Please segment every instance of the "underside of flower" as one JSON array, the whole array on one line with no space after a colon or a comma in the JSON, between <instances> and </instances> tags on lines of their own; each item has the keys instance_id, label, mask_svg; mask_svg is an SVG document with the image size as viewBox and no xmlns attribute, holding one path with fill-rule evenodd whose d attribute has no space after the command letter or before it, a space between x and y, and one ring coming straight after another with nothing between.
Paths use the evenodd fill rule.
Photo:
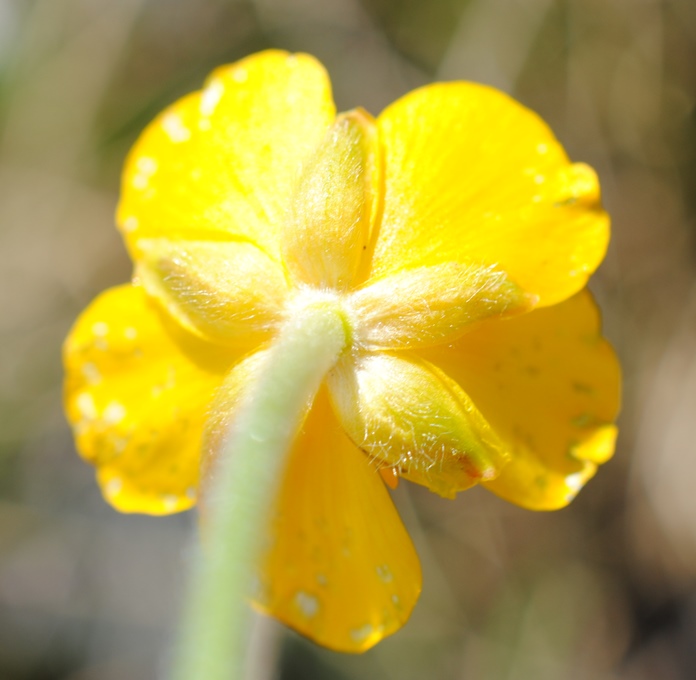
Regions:
<instances>
[{"instance_id":1,"label":"underside of flower","mask_svg":"<svg viewBox=\"0 0 696 680\"><path fill-rule=\"evenodd\" d=\"M402 476L448 498L478 483L515 503L538 511L564 507L613 451L620 373L611 348L601 337L597 310L584 285L603 257L608 239L608 219L600 205L597 178L587 165L571 164L544 122L497 90L469 83L436 84L411 92L374 118L361 109L336 115L326 74L312 57L269 51L214 72L204 89L174 104L149 126L131 153L125 172L118 221L135 264L134 283L102 294L80 318L66 344L66 403L81 454L96 465L105 497L120 510L163 514L189 508L199 499L201 463L210 472L247 387L254 383L283 325L312 308L325 308L343 324L347 343L299 425L277 502L256 600L269 611L326 646L360 652L403 624L415 603L421 585L417 557L376 470L393 481Z\"/></svg>"}]
</instances>

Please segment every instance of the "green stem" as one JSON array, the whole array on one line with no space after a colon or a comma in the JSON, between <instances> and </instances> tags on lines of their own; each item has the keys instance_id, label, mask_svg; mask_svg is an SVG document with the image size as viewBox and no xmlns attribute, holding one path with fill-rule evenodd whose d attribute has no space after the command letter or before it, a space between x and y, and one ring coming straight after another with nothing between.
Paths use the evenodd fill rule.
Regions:
<instances>
[{"instance_id":1,"label":"green stem","mask_svg":"<svg viewBox=\"0 0 696 680\"><path fill-rule=\"evenodd\" d=\"M284 468L285 459L306 409L316 394L324 377L347 344L346 326L341 311L331 304L315 304L304 307L282 326L256 382L249 387L220 456L207 503L206 549L198 552L183 618L180 643L174 657L173 680L243 680L251 616L246 599L258 560L260 544L266 532L269 515Z\"/></svg>"}]
</instances>

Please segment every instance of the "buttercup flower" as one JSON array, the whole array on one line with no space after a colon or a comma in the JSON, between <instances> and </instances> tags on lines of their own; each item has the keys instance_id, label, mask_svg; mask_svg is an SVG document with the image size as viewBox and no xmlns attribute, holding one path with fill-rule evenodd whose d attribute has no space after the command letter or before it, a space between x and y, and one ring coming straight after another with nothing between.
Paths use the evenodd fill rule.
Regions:
<instances>
[{"instance_id":1,"label":"buttercup flower","mask_svg":"<svg viewBox=\"0 0 696 680\"><path fill-rule=\"evenodd\" d=\"M433 84L405 95L374 119L361 109L336 116L327 74L313 58L270 50L214 72L203 89L176 102L148 127L131 153L125 168L118 222L135 265L133 283L106 291L80 316L65 345L67 411L82 455L93 464L106 499L121 511L166 514L191 508L198 499L202 465L213 461L245 387L252 383L280 324L310 305L329 305L342 315L349 344L326 378L297 435L284 474L257 589L260 606L316 641L340 651L363 651L404 624L421 590L420 563L385 488L403 477L448 498L478 483L515 504L540 511L564 507L613 451L619 387L618 365L610 347L600 336L598 312L584 285L605 254L609 230L594 172L584 164L572 164L545 124L533 113L492 88L465 82Z\"/></svg>"}]
</instances>

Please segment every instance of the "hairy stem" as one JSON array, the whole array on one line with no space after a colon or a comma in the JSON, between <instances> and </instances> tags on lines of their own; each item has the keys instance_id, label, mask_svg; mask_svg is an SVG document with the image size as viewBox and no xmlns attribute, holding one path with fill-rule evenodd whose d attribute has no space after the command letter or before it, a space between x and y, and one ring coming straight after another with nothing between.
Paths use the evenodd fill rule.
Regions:
<instances>
[{"instance_id":1,"label":"hairy stem","mask_svg":"<svg viewBox=\"0 0 696 680\"><path fill-rule=\"evenodd\" d=\"M260 542L266 533L269 516L285 466L285 459L306 409L316 394L324 377L347 344L347 332L341 311L329 303L305 306L282 326L256 382L248 387L218 460L215 478L207 501L205 551L199 548L183 618L180 641L173 660L171 680L243 680L248 639L250 611L247 602L252 577L258 562Z\"/></svg>"}]
</instances>

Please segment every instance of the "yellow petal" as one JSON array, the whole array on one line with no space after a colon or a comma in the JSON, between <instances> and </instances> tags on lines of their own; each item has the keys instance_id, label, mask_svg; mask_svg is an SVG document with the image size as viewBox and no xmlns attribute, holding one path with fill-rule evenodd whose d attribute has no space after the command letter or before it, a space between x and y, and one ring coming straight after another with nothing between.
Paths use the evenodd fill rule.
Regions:
<instances>
[{"instance_id":1,"label":"yellow petal","mask_svg":"<svg viewBox=\"0 0 696 680\"><path fill-rule=\"evenodd\" d=\"M141 255L136 267L136 277L149 294L157 298L181 325L199 335L222 343L240 346L252 346L267 338L280 318L287 288L283 270L262 251L252 244L242 241L214 242L186 241L174 241L163 239L142 239L138 246Z\"/></svg>"},{"instance_id":2,"label":"yellow petal","mask_svg":"<svg viewBox=\"0 0 696 680\"><path fill-rule=\"evenodd\" d=\"M452 341L480 321L528 311L536 301L510 281L504 273L495 269L451 262L445 264L406 270L380 280L351 295L347 303L353 321L355 341L361 346L370 349L395 349L420 347Z\"/></svg>"},{"instance_id":3,"label":"yellow petal","mask_svg":"<svg viewBox=\"0 0 696 680\"><path fill-rule=\"evenodd\" d=\"M146 129L129 156L124 174L118 221L131 247L141 238L160 237L217 240L239 235L250 239L274 257L278 255L278 231L284 222L300 167L318 145L335 116L329 80L322 66L310 56L271 50L214 71L202 91L185 97L166 110Z\"/></svg>"},{"instance_id":4,"label":"yellow petal","mask_svg":"<svg viewBox=\"0 0 696 680\"><path fill-rule=\"evenodd\" d=\"M385 157L384 212L374 249L373 277L378 278L408 268L452 261L498 266L523 290L539 296L541 306L559 302L581 289L604 255L608 239L608 218L600 206L597 179L590 167L580 164L572 165L549 129L537 116L502 93L478 84L456 82L425 87L410 93L387 108L377 120Z\"/></svg>"},{"instance_id":5,"label":"yellow petal","mask_svg":"<svg viewBox=\"0 0 696 680\"><path fill-rule=\"evenodd\" d=\"M326 392L322 390L311 408L291 451L283 477L269 534L267 552L258 580L256 603L264 610L323 645L343 652L362 652L402 626L408 618L420 592L421 578L418 558L376 469L348 438L332 412ZM246 386L254 381L268 353L262 349L240 361L227 376L211 407L204 437L204 480L211 478L209 471L220 451Z\"/></svg>"},{"instance_id":6,"label":"yellow petal","mask_svg":"<svg viewBox=\"0 0 696 680\"><path fill-rule=\"evenodd\" d=\"M365 111L356 110L341 115L328 131L313 156L305 166L294 196L290 218L283 232L283 259L297 281L321 287L329 287L344 290L353 282L369 239L370 227L374 204L378 195L378 148L374 121Z\"/></svg>"},{"instance_id":7,"label":"yellow petal","mask_svg":"<svg viewBox=\"0 0 696 680\"><path fill-rule=\"evenodd\" d=\"M508 320L485 325L465 336L454 347L441 347L424 350L423 355L444 371L465 390L508 448L512 458L496 479L486 484L488 488L509 501L531 509L548 510L565 506L594 473L598 464L607 460L613 452L616 429L613 425L620 402L620 375L618 362L610 346L600 335L599 313L589 293L585 290L562 304Z\"/></svg>"},{"instance_id":8,"label":"yellow petal","mask_svg":"<svg viewBox=\"0 0 696 680\"><path fill-rule=\"evenodd\" d=\"M408 618L420 592L421 580L419 561L409 537L374 466L349 440L336 421L325 393L319 394L291 453L278 500L278 513L274 523L269 553L259 581L258 602L263 609L322 645L343 652L362 652L401 627Z\"/></svg>"},{"instance_id":9,"label":"yellow petal","mask_svg":"<svg viewBox=\"0 0 696 680\"><path fill-rule=\"evenodd\" d=\"M78 449L82 456L97 467L99 481L106 499L120 511L165 514L190 508L196 501L202 432L208 406L216 389L235 357L187 334L174 325L168 327L139 287L121 286L102 293L79 318L64 345L66 412L74 430Z\"/></svg>"},{"instance_id":10,"label":"yellow petal","mask_svg":"<svg viewBox=\"0 0 696 680\"><path fill-rule=\"evenodd\" d=\"M383 466L396 468L401 476L424 485L443 496L450 497L480 481L494 478L506 461L500 444L489 426L465 393L437 369L414 357L398 356L375 352L344 360L335 367L328 380L332 398L339 420L356 445Z\"/></svg>"}]
</instances>

